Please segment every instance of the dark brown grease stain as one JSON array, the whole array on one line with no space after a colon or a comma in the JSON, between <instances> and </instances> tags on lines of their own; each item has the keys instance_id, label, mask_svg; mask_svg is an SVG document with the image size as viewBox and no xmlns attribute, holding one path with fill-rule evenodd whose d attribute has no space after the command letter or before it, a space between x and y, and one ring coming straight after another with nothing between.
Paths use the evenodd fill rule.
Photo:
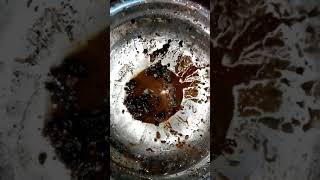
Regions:
<instances>
[{"instance_id":1,"label":"dark brown grease stain","mask_svg":"<svg viewBox=\"0 0 320 180\"><path fill-rule=\"evenodd\" d=\"M147 123L155 124L157 127L162 122L167 120L178 111L181 109L181 102L184 96L183 89L188 88L195 88L199 81L186 81L187 78L198 75L196 72L199 68L193 65L190 57L180 55L177 61L178 63L176 70L177 74L168 69L168 65L162 65L160 61L152 65L141 72L127 83L125 89L127 95L124 101L124 103L128 110L130 112L134 119ZM185 93L194 98L197 94L196 88L193 93Z\"/></svg>"},{"instance_id":2,"label":"dark brown grease stain","mask_svg":"<svg viewBox=\"0 0 320 180\"><path fill-rule=\"evenodd\" d=\"M251 107L255 107L259 109L264 112L275 112L279 110L282 100L282 91L272 82L270 82L264 85L259 83L250 88L240 89L238 91L238 107L239 115L242 117L247 117L252 116L261 115L261 112L254 109L246 109Z\"/></svg>"},{"instance_id":3,"label":"dark brown grease stain","mask_svg":"<svg viewBox=\"0 0 320 180\"><path fill-rule=\"evenodd\" d=\"M277 18L271 13L267 13L265 9L261 8L256 15L252 15L252 20L244 30L239 37L235 38L237 34L236 30L228 31L224 34L222 28L217 28L219 19L226 17L232 19L232 23L236 24L236 21L242 19L236 11L239 5L238 3L232 3L235 1L227 1L220 4L215 5L211 18L212 31L211 33L212 37L220 37L216 39L217 44L215 45L211 44L210 52L211 58L212 85L213 98L212 103L212 112L214 125L212 126L211 145L212 153L215 155L220 155L228 145L227 144L226 134L233 116L234 105L234 97L232 91L234 86L241 83L247 83L251 80L256 79L255 75L262 65L240 65L233 67L228 67L222 64L222 61L225 55L229 57L232 64L236 63L244 49L257 42L256 48L260 48L264 46L262 41L268 33L273 31L282 23L286 24L290 26L293 22L302 21L305 17L295 18ZM282 46L283 45L282 41L277 41L269 39L268 43L272 45Z\"/></svg>"},{"instance_id":4,"label":"dark brown grease stain","mask_svg":"<svg viewBox=\"0 0 320 180\"><path fill-rule=\"evenodd\" d=\"M48 138L54 148L58 159L64 163L67 168L71 170L71 175L78 179L90 179L101 180L109 178L108 156L109 152L108 139L108 130L109 126L108 122L107 103L107 75L108 71L106 62L107 52L105 49L107 42L107 33L105 29L90 39L83 45L74 52L66 56L62 63L58 66L54 67L50 70L50 75L53 80L47 82L46 87L51 96L52 107L49 118L45 124L43 131L44 136Z\"/></svg>"}]
</instances>

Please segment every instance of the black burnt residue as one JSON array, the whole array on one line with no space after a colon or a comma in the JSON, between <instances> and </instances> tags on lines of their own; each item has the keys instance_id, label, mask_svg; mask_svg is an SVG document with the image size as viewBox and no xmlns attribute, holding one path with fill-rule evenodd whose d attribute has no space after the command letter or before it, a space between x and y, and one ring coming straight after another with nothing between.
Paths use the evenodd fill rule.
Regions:
<instances>
[{"instance_id":1,"label":"black burnt residue","mask_svg":"<svg viewBox=\"0 0 320 180\"><path fill-rule=\"evenodd\" d=\"M167 43L163 45L163 47L154 51L154 53L153 51L151 55L150 53L150 61L153 62L155 61L156 57L160 55L164 56L168 51L170 46L171 40L170 38Z\"/></svg>"},{"instance_id":2,"label":"black burnt residue","mask_svg":"<svg viewBox=\"0 0 320 180\"><path fill-rule=\"evenodd\" d=\"M66 57L60 65L52 68L50 71L51 80L46 83L46 88L50 93L51 101L49 117L43 129L43 135L48 139L55 150L57 158L64 163L67 168L71 170L72 176L77 179L88 179L103 180L109 178L108 156L109 152L108 140L109 128L107 108L107 67L105 59L107 56L105 49L105 45L107 41L104 30L88 41L86 45L81 47L76 51Z\"/></svg>"},{"instance_id":3,"label":"black burnt residue","mask_svg":"<svg viewBox=\"0 0 320 180\"><path fill-rule=\"evenodd\" d=\"M183 47L183 41L181 41L183 40L179 41L179 47Z\"/></svg>"},{"instance_id":4,"label":"black burnt residue","mask_svg":"<svg viewBox=\"0 0 320 180\"><path fill-rule=\"evenodd\" d=\"M40 153L38 156L38 160L41 165L43 165L45 162L47 158L47 154L44 152Z\"/></svg>"},{"instance_id":5,"label":"black burnt residue","mask_svg":"<svg viewBox=\"0 0 320 180\"><path fill-rule=\"evenodd\" d=\"M296 73L300 75L302 75L304 72L304 68L300 67L296 68Z\"/></svg>"}]
</instances>

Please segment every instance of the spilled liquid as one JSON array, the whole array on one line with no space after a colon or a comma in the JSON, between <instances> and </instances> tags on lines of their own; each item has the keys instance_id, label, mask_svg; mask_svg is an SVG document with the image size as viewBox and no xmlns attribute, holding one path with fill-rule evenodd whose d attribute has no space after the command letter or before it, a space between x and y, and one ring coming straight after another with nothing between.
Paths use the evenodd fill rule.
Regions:
<instances>
[{"instance_id":1,"label":"spilled liquid","mask_svg":"<svg viewBox=\"0 0 320 180\"><path fill-rule=\"evenodd\" d=\"M109 128L107 108L107 81L108 67L106 63L108 55L105 48L108 42L106 32L108 31L104 30L92 37L87 42L72 53L67 55L61 64L58 66L51 68L50 73L51 80L46 83L46 88L50 93L51 105L48 119L43 129L43 135L48 139L55 150L58 160L62 161L67 168L71 170L71 174L74 178L81 179L97 179L101 180L109 178L108 156L109 152L108 140L104 137L108 137L108 130Z\"/></svg>"},{"instance_id":2,"label":"spilled liquid","mask_svg":"<svg viewBox=\"0 0 320 180\"><path fill-rule=\"evenodd\" d=\"M195 75L198 68L191 64L191 58L188 56L179 56L178 61L177 59L178 64L176 68L177 74L168 69L168 65L162 65L160 61L152 65L141 72L127 83L125 89L127 95L124 101L124 103L128 110L130 112L134 119L147 123L155 124L157 127L162 122L166 121L178 111L181 109L181 102L184 96L184 89L196 84L198 82L191 82L185 81L187 77ZM193 96L197 96L197 92L190 95Z\"/></svg>"}]
</instances>

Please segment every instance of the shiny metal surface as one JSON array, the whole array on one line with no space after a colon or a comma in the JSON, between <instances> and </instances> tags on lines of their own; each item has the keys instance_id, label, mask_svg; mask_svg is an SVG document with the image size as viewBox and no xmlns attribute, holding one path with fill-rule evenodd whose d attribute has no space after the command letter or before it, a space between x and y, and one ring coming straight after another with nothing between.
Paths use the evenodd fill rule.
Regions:
<instances>
[{"instance_id":1,"label":"shiny metal surface","mask_svg":"<svg viewBox=\"0 0 320 180\"><path fill-rule=\"evenodd\" d=\"M138 179L146 178L159 179L204 179L209 177L210 134L209 129L210 122L209 115L209 40L209 11L203 7L190 1L180 1L152 0L148 1L127 1L111 7L110 53L111 61L110 107L111 113L111 166L114 178L119 179L123 178ZM170 64L169 69L174 72L177 61L179 55L190 56L194 65L204 67L196 71L200 75L191 77L190 80L199 80L198 95L192 100L184 96L182 103L183 108L175 114L167 121L162 123L158 126L141 122L132 118L131 114L127 110L123 102L126 95L124 89L126 83L137 74L152 64L149 54L162 47L170 38L171 42L167 54L158 56L154 63L161 59L162 64ZM156 140L156 132L160 132L160 138ZM178 43L183 40L183 47ZM146 48L149 53L143 53Z\"/></svg>"}]
</instances>

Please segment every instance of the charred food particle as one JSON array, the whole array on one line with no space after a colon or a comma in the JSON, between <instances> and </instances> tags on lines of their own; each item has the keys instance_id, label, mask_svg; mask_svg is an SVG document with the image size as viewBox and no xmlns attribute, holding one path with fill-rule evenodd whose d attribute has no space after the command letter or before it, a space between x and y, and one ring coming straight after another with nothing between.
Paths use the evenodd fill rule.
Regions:
<instances>
[{"instance_id":1,"label":"charred food particle","mask_svg":"<svg viewBox=\"0 0 320 180\"><path fill-rule=\"evenodd\" d=\"M38 160L41 165L43 165L45 162L47 158L47 154L45 152L41 152L38 156Z\"/></svg>"},{"instance_id":2,"label":"charred food particle","mask_svg":"<svg viewBox=\"0 0 320 180\"><path fill-rule=\"evenodd\" d=\"M162 48L156 50L150 54L150 61L153 62L155 61L156 57L160 55L164 56L168 51L170 46L171 40L170 38L167 43L162 46Z\"/></svg>"},{"instance_id":3,"label":"charred food particle","mask_svg":"<svg viewBox=\"0 0 320 180\"><path fill-rule=\"evenodd\" d=\"M146 151L153 152L155 151L151 148L147 148Z\"/></svg>"},{"instance_id":4,"label":"charred food particle","mask_svg":"<svg viewBox=\"0 0 320 180\"><path fill-rule=\"evenodd\" d=\"M182 47L183 47L183 43L182 39L179 43L179 46Z\"/></svg>"},{"instance_id":5,"label":"charred food particle","mask_svg":"<svg viewBox=\"0 0 320 180\"><path fill-rule=\"evenodd\" d=\"M303 67L300 67L296 68L296 73L300 75L302 75L304 72L304 68Z\"/></svg>"}]
</instances>

